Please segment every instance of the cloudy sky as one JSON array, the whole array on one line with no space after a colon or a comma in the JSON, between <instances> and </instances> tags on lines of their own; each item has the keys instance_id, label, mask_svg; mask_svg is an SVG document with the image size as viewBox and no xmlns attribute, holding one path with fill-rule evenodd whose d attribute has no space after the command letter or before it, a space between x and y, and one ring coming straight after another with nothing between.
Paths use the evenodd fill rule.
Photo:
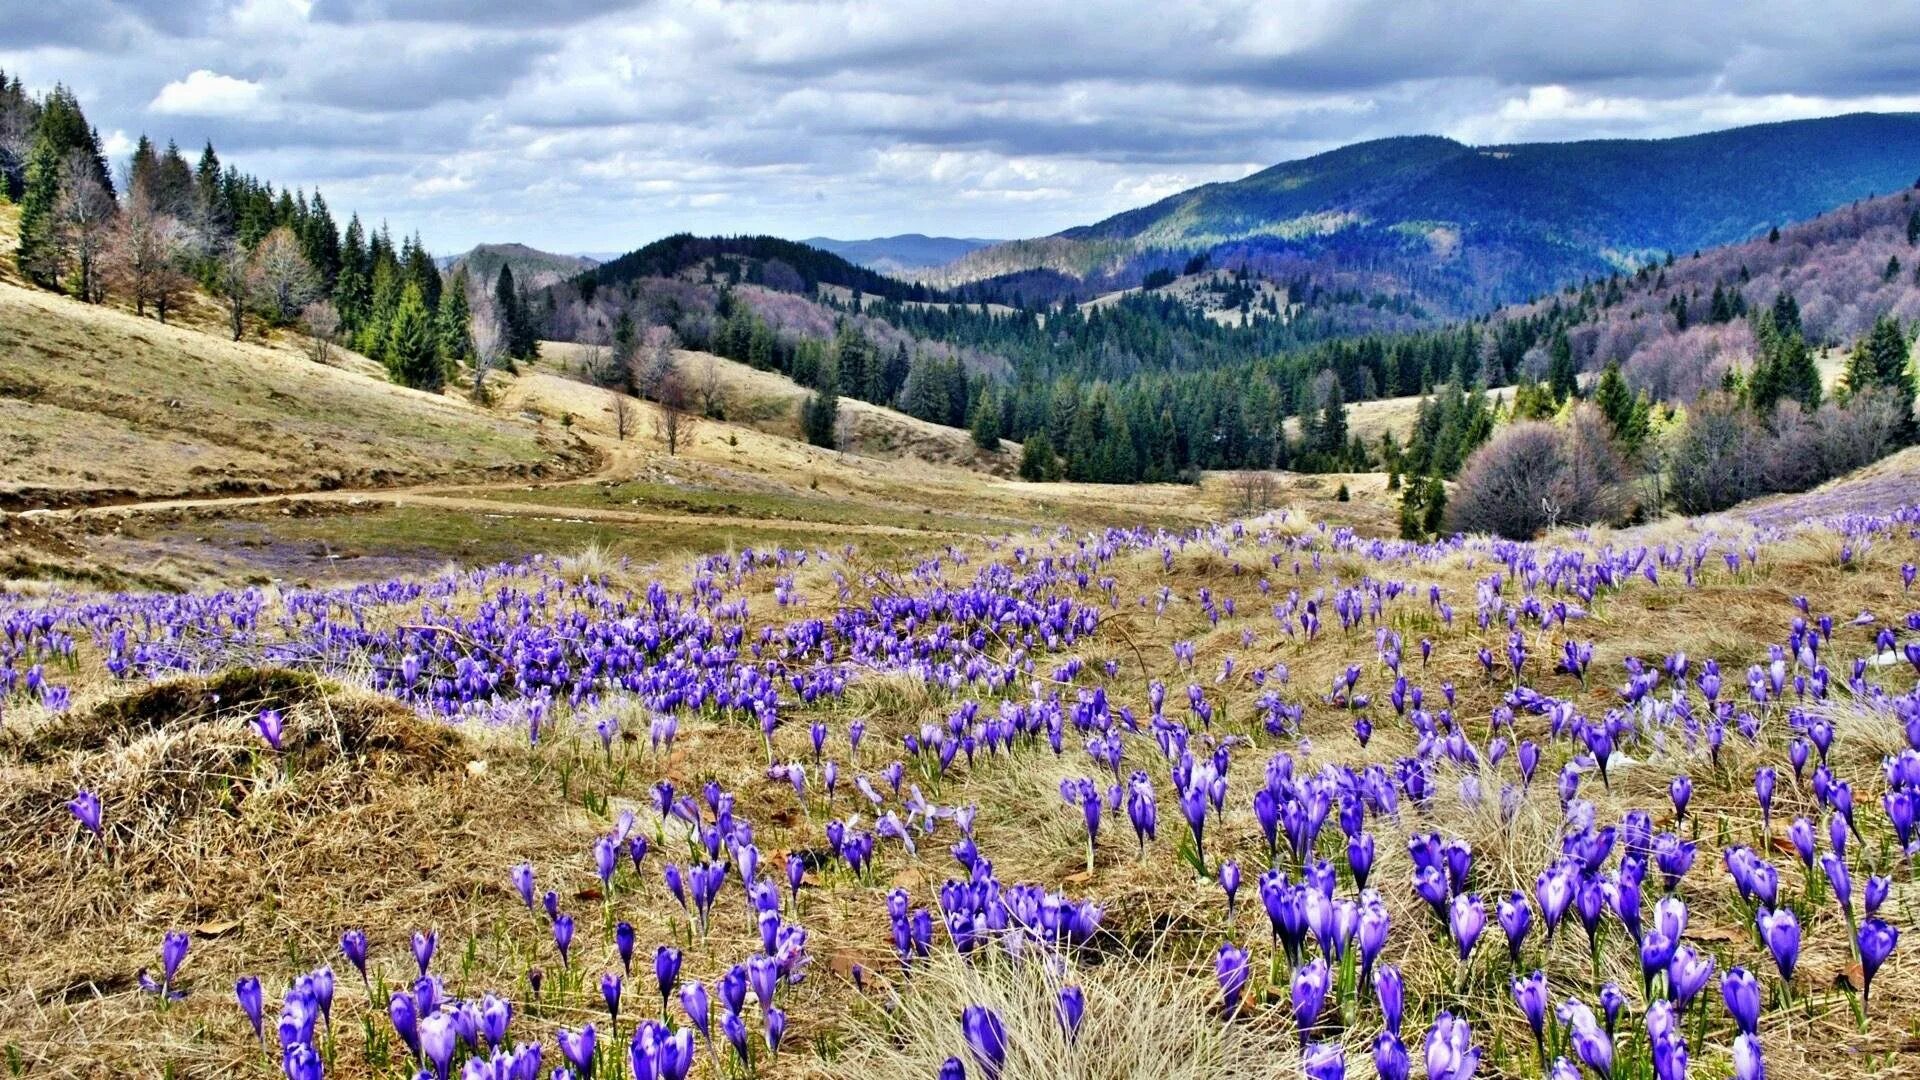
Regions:
<instances>
[{"instance_id":1,"label":"cloudy sky","mask_svg":"<svg viewBox=\"0 0 1920 1080\"><path fill-rule=\"evenodd\" d=\"M0 0L0 67L38 89L66 81L120 155L141 132L195 149L210 137L225 159L274 182L324 190L332 206L422 233L430 249L453 252L482 240L517 240L558 251L620 251L676 230L867 236L907 231L993 237L1038 236L1187 188L1353 141L1392 134L1439 133L1474 142L1679 134L1755 122L1866 110L1920 110L1920 1L1686 4L1630 0L1590 3L1236 0L1161 4L1039 0L897 0L893 2L632 0Z\"/></svg>"}]
</instances>

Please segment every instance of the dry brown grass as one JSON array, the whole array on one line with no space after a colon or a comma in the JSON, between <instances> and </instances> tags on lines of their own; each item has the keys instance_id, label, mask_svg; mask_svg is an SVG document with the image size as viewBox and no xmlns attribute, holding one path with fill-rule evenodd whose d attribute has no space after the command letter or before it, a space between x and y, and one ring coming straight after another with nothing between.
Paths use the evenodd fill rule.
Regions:
<instances>
[{"instance_id":1,"label":"dry brown grass","mask_svg":"<svg viewBox=\"0 0 1920 1080\"><path fill-rule=\"evenodd\" d=\"M316 365L292 339L230 341L215 333L0 282L0 456L8 466L0 480L0 506L25 507L197 495L395 485L408 482L579 471L588 456L561 434L485 413L454 398L424 394L387 383L375 365L343 352L338 366Z\"/></svg>"}]
</instances>

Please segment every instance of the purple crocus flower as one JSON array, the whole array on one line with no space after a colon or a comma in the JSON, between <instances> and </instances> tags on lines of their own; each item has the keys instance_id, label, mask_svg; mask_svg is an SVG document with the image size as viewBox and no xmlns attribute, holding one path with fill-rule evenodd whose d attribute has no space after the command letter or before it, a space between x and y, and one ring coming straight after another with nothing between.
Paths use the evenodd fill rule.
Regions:
<instances>
[{"instance_id":1,"label":"purple crocus flower","mask_svg":"<svg viewBox=\"0 0 1920 1080\"><path fill-rule=\"evenodd\" d=\"M1224 1015L1231 1017L1237 1014L1249 978L1248 953L1229 942L1222 945L1217 955L1216 966L1216 977L1222 993Z\"/></svg>"},{"instance_id":2,"label":"purple crocus flower","mask_svg":"<svg viewBox=\"0 0 1920 1080\"><path fill-rule=\"evenodd\" d=\"M1736 966L1727 970L1721 978L1722 996L1728 1012L1742 1033L1751 1034L1757 1033L1761 1007L1761 995L1757 979L1743 967Z\"/></svg>"},{"instance_id":3,"label":"purple crocus flower","mask_svg":"<svg viewBox=\"0 0 1920 1080\"><path fill-rule=\"evenodd\" d=\"M1672 778L1670 785L1670 797L1676 812L1676 823L1684 818L1691 798L1693 789L1690 777L1686 775L1679 775Z\"/></svg>"},{"instance_id":4,"label":"purple crocus flower","mask_svg":"<svg viewBox=\"0 0 1920 1080\"><path fill-rule=\"evenodd\" d=\"M366 965L368 957L368 939L364 932L356 928L347 930L341 935L340 946L342 953L362 976L364 982L367 977Z\"/></svg>"},{"instance_id":5,"label":"purple crocus flower","mask_svg":"<svg viewBox=\"0 0 1920 1080\"><path fill-rule=\"evenodd\" d=\"M1383 1031L1374 1041L1373 1056L1377 1077L1381 1080L1408 1080L1411 1064L1407 1049L1396 1034Z\"/></svg>"},{"instance_id":6,"label":"purple crocus flower","mask_svg":"<svg viewBox=\"0 0 1920 1080\"><path fill-rule=\"evenodd\" d=\"M1472 1034L1467 1021L1454 1017L1450 1012L1442 1011L1437 1017L1426 1038L1424 1046L1428 1080L1471 1080L1479 1063L1482 1050L1472 1045Z\"/></svg>"},{"instance_id":7,"label":"purple crocus flower","mask_svg":"<svg viewBox=\"0 0 1920 1080\"><path fill-rule=\"evenodd\" d=\"M437 946L437 929L424 932L414 931L411 939L412 951L417 963L420 977L424 978L428 973L429 967Z\"/></svg>"},{"instance_id":8,"label":"purple crocus flower","mask_svg":"<svg viewBox=\"0 0 1920 1080\"><path fill-rule=\"evenodd\" d=\"M1511 961L1518 966L1522 945L1531 925L1532 917L1531 908L1524 894L1516 890L1497 902L1496 916L1507 938Z\"/></svg>"},{"instance_id":9,"label":"purple crocus flower","mask_svg":"<svg viewBox=\"0 0 1920 1080\"><path fill-rule=\"evenodd\" d=\"M660 1080L685 1080L691 1074L695 1058L695 1047L692 1033L684 1028L663 1036L658 1042L658 1061Z\"/></svg>"},{"instance_id":10,"label":"purple crocus flower","mask_svg":"<svg viewBox=\"0 0 1920 1080\"><path fill-rule=\"evenodd\" d=\"M1561 1005L1558 1014L1563 1024L1568 1028L1571 1046L1581 1061L1602 1078L1611 1078L1613 1063L1613 1045L1609 1033L1603 1030L1591 1009L1585 1004L1576 1000L1569 1000Z\"/></svg>"},{"instance_id":11,"label":"purple crocus flower","mask_svg":"<svg viewBox=\"0 0 1920 1080\"><path fill-rule=\"evenodd\" d=\"M728 1011L723 1014L721 1026L723 1034L739 1059L742 1063L749 1061L751 1051L748 1042L748 1034L744 1022L736 1011Z\"/></svg>"},{"instance_id":12,"label":"purple crocus flower","mask_svg":"<svg viewBox=\"0 0 1920 1080\"><path fill-rule=\"evenodd\" d=\"M1483 901L1475 894L1462 894L1454 897L1449 910L1449 927L1452 934L1462 963L1468 960L1486 924L1486 913Z\"/></svg>"},{"instance_id":13,"label":"purple crocus flower","mask_svg":"<svg viewBox=\"0 0 1920 1080\"><path fill-rule=\"evenodd\" d=\"M83 789L78 791L67 804L72 814L81 824L98 838L103 838L103 809L101 801L97 795L92 792Z\"/></svg>"},{"instance_id":14,"label":"purple crocus flower","mask_svg":"<svg viewBox=\"0 0 1920 1080\"><path fill-rule=\"evenodd\" d=\"M1765 1080L1765 1071L1761 1045L1757 1036L1749 1033L1743 1033L1735 1039L1733 1050L1733 1080Z\"/></svg>"},{"instance_id":15,"label":"purple crocus flower","mask_svg":"<svg viewBox=\"0 0 1920 1080\"><path fill-rule=\"evenodd\" d=\"M433 1066L434 1076L439 1080L448 1080L450 1062L458 1046L457 1030L452 1016L445 1012L435 1012L419 1019L418 1034L421 1055Z\"/></svg>"},{"instance_id":16,"label":"purple crocus flower","mask_svg":"<svg viewBox=\"0 0 1920 1080\"><path fill-rule=\"evenodd\" d=\"M1062 988L1058 996L1058 1014L1063 1031L1070 1043L1075 1041L1084 1016L1086 1006L1084 992L1080 986L1068 986Z\"/></svg>"},{"instance_id":17,"label":"purple crocus flower","mask_svg":"<svg viewBox=\"0 0 1920 1080\"><path fill-rule=\"evenodd\" d=\"M1849 919L1853 918L1852 885L1851 877L1844 859L1831 851L1820 855L1819 863L1837 901Z\"/></svg>"},{"instance_id":18,"label":"purple crocus flower","mask_svg":"<svg viewBox=\"0 0 1920 1080\"><path fill-rule=\"evenodd\" d=\"M977 1004L966 1006L962 1016L962 1031L969 1053L987 1080L998 1080L1005 1065L1007 1054L1007 1042L1004 1024L998 1014L989 1008Z\"/></svg>"},{"instance_id":19,"label":"purple crocus flower","mask_svg":"<svg viewBox=\"0 0 1920 1080\"><path fill-rule=\"evenodd\" d=\"M703 1037L711 1038L711 1024L710 1001L705 984L698 981L689 981L680 988L679 997L683 1010L692 1024L700 1031Z\"/></svg>"},{"instance_id":20,"label":"purple crocus flower","mask_svg":"<svg viewBox=\"0 0 1920 1080\"><path fill-rule=\"evenodd\" d=\"M576 1073L585 1076L591 1076L596 1052L596 1032L593 1023L587 1023L576 1031L562 1027L556 1031L556 1038L563 1055Z\"/></svg>"},{"instance_id":21,"label":"purple crocus flower","mask_svg":"<svg viewBox=\"0 0 1920 1080\"><path fill-rule=\"evenodd\" d=\"M512 1016L512 1004L506 999L487 992L483 997L479 1007L479 1026L480 1034L490 1048L497 1050L505 1041Z\"/></svg>"},{"instance_id":22,"label":"purple crocus flower","mask_svg":"<svg viewBox=\"0 0 1920 1080\"><path fill-rule=\"evenodd\" d=\"M601 976L600 985L603 999L609 1011L611 1021L615 1027L617 1035L617 1026L619 1007L623 992L624 981L620 973L606 972Z\"/></svg>"},{"instance_id":23,"label":"purple crocus flower","mask_svg":"<svg viewBox=\"0 0 1920 1080\"><path fill-rule=\"evenodd\" d=\"M937 1080L966 1080L966 1073L964 1065L957 1057L948 1057L937 1072Z\"/></svg>"},{"instance_id":24,"label":"purple crocus flower","mask_svg":"<svg viewBox=\"0 0 1920 1080\"><path fill-rule=\"evenodd\" d=\"M623 920L616 924L614 933L617 952L623 965L623 973L630 977L632 958L636 942L636 931L630 922Z\"/></svg>"},{"instance_id":25,"label":"purple crocus flower","mask_svg":"<svg viewBox=\"0 0 1920 1080\"><path fill-rule=\"evenodd\" d=\"M1323 1011L1331 985L1331 976L1326 959L1318 957L1295 971L1291 984L1291 999L1296 1025L1304 1045L1308 1037L1313 1031Z\"/></svg>"},{"instance_id":26,"label":"purple crocus flower","mask_svg":"<svg viewBox=\"0 0 1920 1080\"><path fill-rule=\"evenodd\" d=\"M144 967L137 973L137 981L144 991L158 995L163 1002L180 999L186 995L173 989L174 980L189 951L190 940L184 932L169 931L164 934L160 952L161 956L162 976L159 982L155 982Z\"/></svg>"},{"instance_id":27,"label":"purple crocus flower","mask_svg":"<svg viewBox=\"0 0 1920 1080\"><path fill-rule=\"evenodd\" d=\"M264 710L256 717L254 722L263 740L277 753L283 749L283 737L284 727L282 714L276 710Z\"/></svg>"},{"instance_id":28,"label":"purple crocus flower","mask_svg":"<svg viewBox=\"0 0 1920 1080\"><path fill-rule=\"evenodd\" d=\"M1305 1050L1302 1066L1306 1080L1346 1080L1344 1050L1338 1042L1329 1041L1315 1044Z\"/></svg>"},{"instance_id":29,"label":"purple crocus flower","mask_svg":"<svg viewBox=\"0 0 1920 1080\"><path fill-rule=\"evenodd\" d=\"M1534 1034L1537 1046L1544 1047L1545 1024L1549 1003L1549 990L1547 978L1544 972L1537 970L1527 977L1514 979L1512 985L1513 996Z\"/></svg>"},{"instance_id":30,"label":"purple crocus flower","mask_svg":"<svg viewBox=\"0 0 1920 1080\"><path fill-rule=\"evenodd\" d=\"M663 1002L662 1011L664 1016L669 1001L678 982L682 963L682 954L678 949L663 945L657 948L654 960L654 969L657 986Z\"/></svg>"},{"instance_id":31,"label":"purple crocus flower","mask_svg":"<svg viewBox=\"0 0 1920 1080\"><path fill-rule=\"evenodd\" d=\"M256 1034L257 1041L263 1041L263 995L259 978L252 976L244 976L235 983L235 995L240 1006L247 1017Z\"/></svg>"},{"instance_id":32,"label":"purple crocus flower","mask_svg":"<svg viewBox=\"0 0 1920 1080\"><path fill-rule=\"evenodd\" d=\"M1227 910L1227 921L1231 924L1233 920L1236 894L1241 882L1241 869L1236 860L1228 859L1222 862L1219 868L1218 878L1219 884L1226 896Z\"/></svg>"},{"instance_id":33,"label":"purple crocus flower","mask_svg":"<svg viewBox=\"0 0 1920 1080\"><path fill-rule=\"evenodd\" d=\"M393 991L389 1001L389 1016L396 1033L407 1047L416 1064L421 1059L421 1046L418 1026L419 1020L416 1001L410 991Z\"/></svg>"},{"instance_id":34,"label":"purple crocus flower","mask_svg":"<svg viewBox=\"0 0 1920 1080\"><path fill-rule=\"evenodd\" d=\"M1869 997L1871 983L1876 973L1895 949L1900 934L1897 929L1875 915L1866 919L1859 926L1857 944L1862 966L1863 981L1862 990L1862 1005L1863 1011Z\"/></svg>"},{"instance_id":35,"label":"purple crocus flower","mask_svg":"<svg viewBox=\"0 0 1920 1080\"><path fill-rule=\"evenodd\" d=\"M1771 911L1760 911L1756 920L1759 932L1778 968L1783 981L1791 983L1793 972L1798 960L1801 942L1801 928L1797 917L1790 908L1779 908Z\"/></svg>"},{"instance_id":36,"label":"purple crocus flower","mask_svg":"<svg viewBox=\"0 0 1920 1080\"><path fill-rule=\"evenodd\" d=\"M1400 972L1396 966L1389 964L1380 966L1373 974L1373 983L1375 994L1383 1015L1383 1025L1386 1031L1398 1036L1401 1029L1404 1006L1404 982Z\"/></svg>"},{"instance_id":37,"label":"purple crocus flower","mask_svg":"<svg viewBox=\"0 0 1920 1080\"><path fill-rule=\"evenodd\" d=\"M561 914L554 919L552 927L553 940L565 966L570 967L569 953L574 931L574 920L571 915Z\"/></svg>"}]
</instances>

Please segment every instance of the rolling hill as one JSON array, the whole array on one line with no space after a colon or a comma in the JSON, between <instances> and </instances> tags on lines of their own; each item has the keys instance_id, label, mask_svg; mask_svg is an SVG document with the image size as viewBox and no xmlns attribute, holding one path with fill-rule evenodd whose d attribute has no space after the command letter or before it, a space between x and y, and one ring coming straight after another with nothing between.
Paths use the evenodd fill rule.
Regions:
<instances>
[{"instance_id":1,"label":"rolling hill","mask_svg":"<svg viewBox=\"0 0 1920 1080\"><path fill-rule=\"evenodd\" d=\"M480 244L460 255L444 260L443 270L450 276L464 269L472 282L488 287L496 280L502 265L509 266L516 282L530 289L543 288L571 278L599 264L596 260L584 256L550 253L517 243Z\"/></svg>"},{"instance_id":2,"label":"rolling hill","mask_svg":"<svg viewBox=\"0 0 1920 1080\"><path fill-rule=\"evenodd\" d=\"M1535 295L1580 277L1638 264L1661 255L1740 241L1864 196L1907 187L1920 175L1920 114L1856 114L1838 117L1760 125L1678 138L1471 146L1436 136L1399 137L1360 143L1266 169L1238 181L1205 185L1055 236L988 246L961 257L930 279L949 286L1000 278L1030 294L1046 284L1081 297L1136 283L1149 270L1176 266L1194 253L1211 252L1216 265L1248 265L1275 277L1306 274L1390 293L1411 293L1446 313L1462 314Z\"/></svg>"}]
</instances>

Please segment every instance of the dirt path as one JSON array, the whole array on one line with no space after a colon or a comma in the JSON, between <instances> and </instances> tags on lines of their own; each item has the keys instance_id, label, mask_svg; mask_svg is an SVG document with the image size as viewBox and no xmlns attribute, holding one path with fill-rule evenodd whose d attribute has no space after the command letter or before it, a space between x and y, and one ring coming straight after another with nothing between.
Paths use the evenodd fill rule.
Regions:
<instances>
[{"instance_id":1,"label":"dirt path","mask_svg":"<svg viewBox=\"0 0 1920 1080\"><path fill-rule=\"evenodd\" d=\"M917 537L969 535L949 530L872 524L647 511L643 509L585 507L483 498L489 492L624 481L638 475L645 457L627 446L597 445L605 457L602 466L590 473L558 480L529 482L525 478L463 484L428 484L402 487L178 498L55 509L28 510L17 515L24 520L53 523L103 516L131 516L177 512L198 513L291 503L351 506L379 505L420 506L471 513L580 520L641 525L657 524L765 528L838 535Z\"/></svg>"}]
</instances>

